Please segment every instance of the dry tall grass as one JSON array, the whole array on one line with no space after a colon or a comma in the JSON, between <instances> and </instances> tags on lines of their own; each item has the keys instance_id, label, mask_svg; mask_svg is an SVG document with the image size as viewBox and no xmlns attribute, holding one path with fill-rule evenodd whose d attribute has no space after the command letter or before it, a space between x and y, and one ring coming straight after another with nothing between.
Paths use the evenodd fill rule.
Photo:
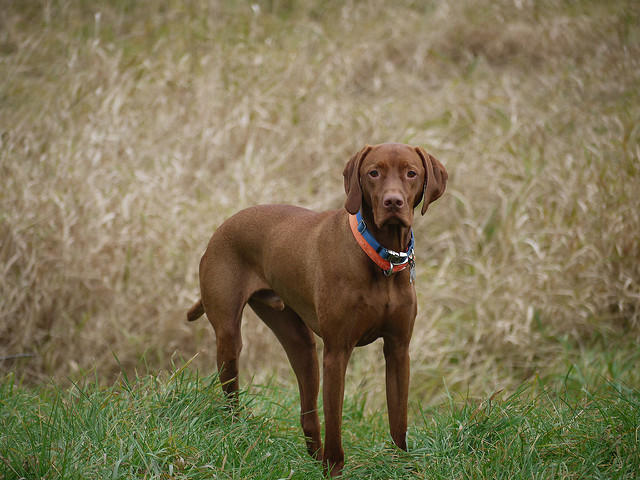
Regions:
<instances>
[{"instance_id":1,"label":"dry tall grass","mask_svg":"<svg viewBox=\"0 0 640 480\"><path fill-rule=\"evenodd\" d=\"M552 366L566 348L576 352L598 338L618 348L636 348L640 337L640 8L635 1L556 2L471 0L464 2L366 1L122 1L44 0L29 2L2 0L0 11L0 357L29 356L0 360L0 367L33 376L53 375L59 378L96 366L107 381L119 368L167 368L174 351L186 358L201 352L194 364L210 372L214 363L213 333L206 321L187 325L183 314L198 294L197 262L214 228L237 210L258 203L292 203L315 209L341 208L343 197L341 173L344 162L365 143L399 141L422 145L445 164L450 174L448 193L415 223L420 311L412 346L413 393L422 400L434 399L443 383L479 392L506 385ZM260 379L289 372L283 353L256 319L248 315L245 331L244 367ZM382 389L380 349L375 347L357 353L353 368L370 392Z\"/></svg>"}]
</instances>

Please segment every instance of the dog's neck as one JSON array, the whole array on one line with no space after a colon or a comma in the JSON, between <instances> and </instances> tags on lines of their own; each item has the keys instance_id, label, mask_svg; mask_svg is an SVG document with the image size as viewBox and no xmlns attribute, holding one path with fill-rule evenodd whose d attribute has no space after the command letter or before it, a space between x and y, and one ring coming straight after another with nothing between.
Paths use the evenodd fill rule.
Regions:
<instances>
[{"instance_id":1,"label":"dog's neck","mask_svg":"<svg viewBox=\"0 0 640 480\"><path fill-rule=\"evenodd\" d=\"M371 233L378 242L385 248L398 252L406 252L409 246L411 239L411 227L404 227L403 225L394 223L386 223L382 228L378 228L374 220L374 216L371 207L363 203L361 211L362 217Z\"/></svg>"}]
</instances>

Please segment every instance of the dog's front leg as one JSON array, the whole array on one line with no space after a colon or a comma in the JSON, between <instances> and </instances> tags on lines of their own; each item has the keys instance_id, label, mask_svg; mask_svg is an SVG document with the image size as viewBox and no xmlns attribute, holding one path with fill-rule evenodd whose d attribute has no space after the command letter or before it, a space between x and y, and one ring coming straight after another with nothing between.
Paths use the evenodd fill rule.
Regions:
<instances>
[{"instance_id":1,"label":"dog's front leg","mask_svg":"<svg viewBox=\"0 0 640 480\"><path fill-rule=\"evenodd\" d=\"M344 453L341 440L341 428L346 368L351 354L351 349L342 347L336 348L325 342L323 360L323 394L325 425L325 440L323 460L325 471L329 472L332 477L339 476L344 465Z\"/></svg>"},{"instance_id":2,"label":"dog's front leg","mask_svg":"<svg viewBox=\"0 0 640 480\"><path fill-rule=\"evenodd\" d=\"M402 450L407 450L406 440L407 422L407 409L409 385L410 369L409 352L408 348L409 342L399 341L393 338L385 338L384 343L384 353L386 364L386 388L388 412L391 436L395 444Z\"/></svg>"}]
</instances>

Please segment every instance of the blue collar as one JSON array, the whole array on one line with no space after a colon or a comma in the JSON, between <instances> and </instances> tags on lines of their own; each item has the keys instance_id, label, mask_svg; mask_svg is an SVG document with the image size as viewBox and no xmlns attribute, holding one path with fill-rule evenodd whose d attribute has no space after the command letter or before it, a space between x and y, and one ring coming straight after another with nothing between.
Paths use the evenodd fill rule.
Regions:
<instances>
[{"instance_id":1,"label":"blue collar","mask_svg":"<svg viewBox=\"0 0 640 480\"><path fill-rule=\"evenodd\" d=\"M391 264L388 273L385 269L385 274L390 275L394 272L394 267L403 266L403 269L410 265L413 281L415 261L414 260L414 237L411 230L411 237L407 252L397 252L386 248L381 245L367 228L366 224L362 218L361 212L359 210L356 215L357 225L357 230L363 238L379 256Z\"/></svg>"}]
</instances>

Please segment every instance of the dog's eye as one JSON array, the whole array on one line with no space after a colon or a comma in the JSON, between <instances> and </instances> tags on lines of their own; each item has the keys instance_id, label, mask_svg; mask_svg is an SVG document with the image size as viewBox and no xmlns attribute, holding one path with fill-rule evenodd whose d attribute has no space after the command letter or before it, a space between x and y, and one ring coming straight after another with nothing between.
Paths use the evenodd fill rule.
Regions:
<instances>
[{"instance_id":1,"label":"dog's eye","mask_svg":"<svg viewBox=\"0 0 640 480\"><path fill-rule=\"evenodd\" d=\"M414 171L409 171L407 174L407 175L409 178L413 178L417 176L417 173Z\"/></svg>"},{"instance_id":2,"label":"dog's eye","mask_svg":"<svg viewBox=\"0 0 640 480\"><path fill-rule=\"evenodd\" d=\"M377 170L373 170L369 172L369 176L372 176L370 177L375 178L379 176L379 172Z\"/></svg>"}]
</instances>

